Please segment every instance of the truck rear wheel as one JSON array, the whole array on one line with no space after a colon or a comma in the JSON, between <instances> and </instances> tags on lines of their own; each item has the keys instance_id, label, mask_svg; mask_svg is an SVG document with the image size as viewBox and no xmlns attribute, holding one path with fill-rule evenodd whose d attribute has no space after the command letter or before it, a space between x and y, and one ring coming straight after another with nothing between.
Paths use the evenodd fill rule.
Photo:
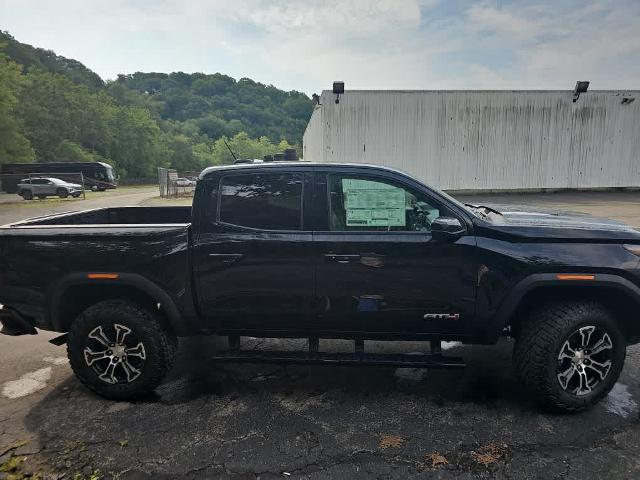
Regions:
<instances>
[{"instance_id":1,"label":"truck rear wheel","mask_svg":"<svg viewBox=\"0 0 640 480\"><path fill-rule=\"evenodd\" d=\"M514 362L517 375L522 383L541 404L555 411L576 412L590 408L608 394L617 380L623 367L626 351L625 339L613 315L598 303L586 301L567 301L548 304L533 311L525 321L514 346Z\"/></svg>"},{"instance_id":2,"label":"truck rear wheel","mask_svg":"<svg viewBox=\"0 0 640 480\"><path fill-rule=\"evenodd\" d=\"M67 351L71 366L78 379L91 390L104 397L115 399L128 399L142 396L151 392L159 385L173 366L177 351L177 341L160 322L157 313L127 300L105 300L86 309L73 323L70 330L67 345Z\"/></svg>"}]
</instances>

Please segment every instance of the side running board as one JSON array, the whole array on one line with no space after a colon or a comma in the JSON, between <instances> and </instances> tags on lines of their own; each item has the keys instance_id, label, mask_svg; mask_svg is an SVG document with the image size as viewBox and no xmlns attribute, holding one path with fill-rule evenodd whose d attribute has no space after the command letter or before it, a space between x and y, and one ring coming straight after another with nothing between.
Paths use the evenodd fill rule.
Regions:
<instances>
[{"instance_id":1,"label":"side running board","mask_svg":"<svg viewBox=\"0 0 640 480\"><path fill-rule=\"evenodd\" d=\"M461 357L450 357L437 354L387 354L358 352L350 353L332 353L309 351L254 351L233 350L218 352L210 359L217 362L250 363L301 364L321 364L367 366L384 366L418 368L434 368L455 369L464 368L466 365Z\"/></svg>"}]
</instances>

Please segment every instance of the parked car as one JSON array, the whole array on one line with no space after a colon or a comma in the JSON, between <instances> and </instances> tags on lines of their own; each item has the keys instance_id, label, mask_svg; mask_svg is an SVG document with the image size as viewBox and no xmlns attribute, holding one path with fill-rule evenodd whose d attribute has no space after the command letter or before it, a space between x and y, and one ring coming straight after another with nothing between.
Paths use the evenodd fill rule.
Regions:
<instances>
[{"instance_id":1,"label":"parked car","mask_svg":"<svg viewBox=\"0 0 640 480\"><path fill-rule=\"evenodd\" d=\"M561 411L580 411L596 403L611 390L622 369L627 345L640 342L640 231L617 222L581 215L464 204L393 169L362 165L273 162L208 168L200 174L192 207L137 207L107 208L38 218L0 227L0 317L5 335L36 334L36 328L63 333L51 342L66 345L70 363L79 380L96 393L115 400L143 395L157 387L175 362L178 336L215 334L229 336L230 350L209 353L212 361L343 364L428 368L464 368L464 359L442 354L443 339L473 344L495 344L502 335L514 338L514 368L521 382L542 405ZM240 336L309 338L308 352L240 350ZM429 355L365 353L366 339L430 341ZM353 339L354 353L319 352L319 338Z\"/></svg>"},{"instance_id":2,"label":"parked car","mask_svg":"<svg viewBox=\"0 0 640 480\"><path fill-rule=\"evenodd\" d=\"M26 200L30 200L35 197L43 199L49 196L57 196L61 198L66 198L70 195L75 198L79 197L82 193L82 186L78 184L70 183L60 179L48 177L33 177L20 180L18 187L17 193Z\"/></svg>"},{"instance_id":3,"label":"parked car","mask_svg":"<svg viewBox=\"0 0 640 480\"><path fill-rule=\"evenodd\" d=\"M179 187L195 187L196 183L195 181L188 178L182 177L176 179L176 186Z\"/></svg>"}]
</instances>

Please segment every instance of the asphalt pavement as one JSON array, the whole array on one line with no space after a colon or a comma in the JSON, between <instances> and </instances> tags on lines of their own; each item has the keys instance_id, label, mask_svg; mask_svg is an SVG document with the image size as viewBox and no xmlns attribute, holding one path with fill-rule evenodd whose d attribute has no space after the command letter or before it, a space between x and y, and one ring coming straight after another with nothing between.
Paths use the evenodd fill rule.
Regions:
<instances>
[{"instance_id":1,"label":"asphalt pavement","mask_svg":"<svg viewBox=\"0 0 640 480\"><path fill-rule=\"evenodd\" d=\"M63 348L46 343L54 334L42 333L26 337L0 337L0 479L7 473L26 475L37 473L50 478L188 479L213 478L245 479L304 478L314 479L427 478L448 479L493 478L516 479L587 478L640 479L640 346L630 347L622 376L610 395L592 410L576 415L556 415L543 412L515 382L511 362L511 341L504 339L496 346L484 347L445 343L446 354L463 356L469 366L464 370L452 371L379 367L224 365L209 360L214 351L225 346L224 338L183 338L177 367L153 396L134 402L111 402L88 392L72 375ZM604 215L640 225L639 193L614 192L591 194L498 195L497 203L537 204ZM85 200L82 207L147 203L156 192L142 191ZM368 352L428 352L425 343L366 342ZM243 348L306 348L304 340L260 340L243 338ZM0 208L0 224L43 213L32 207ZM321 349L348 351L353 346L347 341L321 341ZM464 197L473 203L495 201L495 196Z\"/></svg>"}]
</instances>

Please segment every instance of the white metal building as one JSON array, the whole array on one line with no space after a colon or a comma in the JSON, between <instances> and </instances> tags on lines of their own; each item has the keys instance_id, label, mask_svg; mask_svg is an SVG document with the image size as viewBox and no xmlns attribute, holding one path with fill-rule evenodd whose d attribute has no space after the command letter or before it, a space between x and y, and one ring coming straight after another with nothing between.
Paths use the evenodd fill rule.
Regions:
<instances>
[{"instance_id":1,"label":"white metal building","mask_svg":"<svg viewBox=\"0 0 640 480\"><path fill-rule=\"evenodd\" d=\"M399 168L435 186L451 190L640 187L640 91L591 91L582 94L574 104L572 91L347 91L335 103L336 95L325 90L314 110L304 135L303 150L305 160L325 162L348 162L380 164Z\"/></svg>"}]
</instances>

